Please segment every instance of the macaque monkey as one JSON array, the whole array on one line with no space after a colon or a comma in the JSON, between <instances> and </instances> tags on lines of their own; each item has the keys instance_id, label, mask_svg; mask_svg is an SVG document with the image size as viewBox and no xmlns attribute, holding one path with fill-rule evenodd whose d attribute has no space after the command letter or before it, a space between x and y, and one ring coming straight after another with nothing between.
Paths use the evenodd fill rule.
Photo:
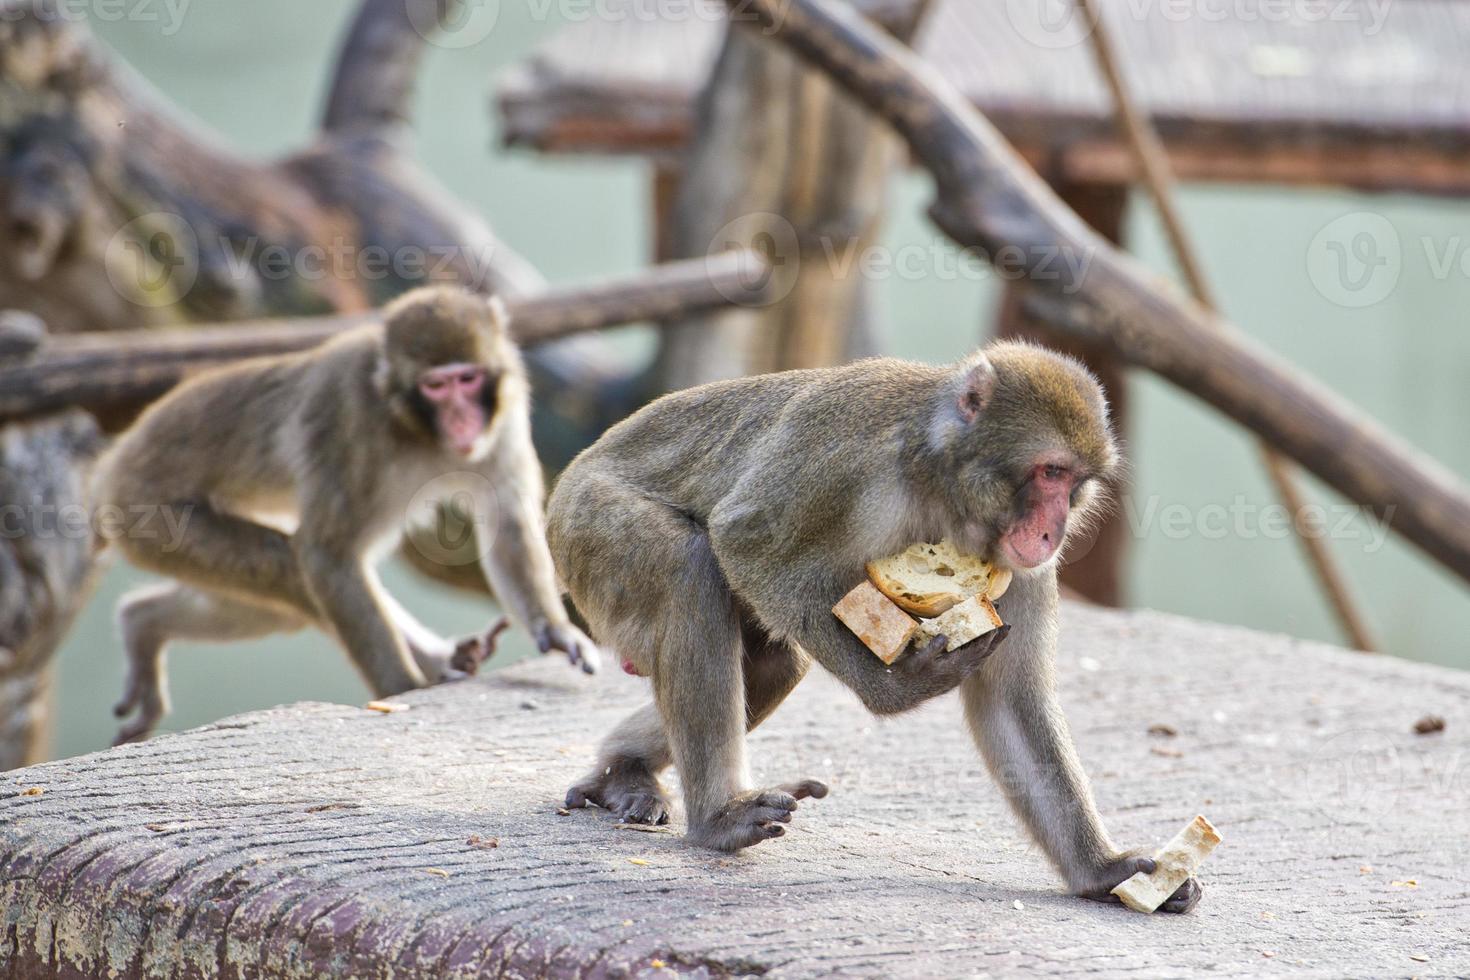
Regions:
<instances>
[{"instance_id":1,"label":"macaque monkey","mask_svg":"<svg viewBox=\"0 0 1470 980\"><path fill-rule=\"evenodd\" d=\"M544 538L542 474L529 435L528 382L501 303L457 288L435 287L408 293L386 309L384 323L361 328L312 351L246 362L200 375L149 408L99 465L96 503L121 509L162 508L178 527L177 535L128 533L116 543L135 565L176 580L123 598L118 614L129 665L127 688L117 714L138 716L121 730L120 742L149 733L168 710L162 661L171 640L239 640L315 625L335 635L376 696L390 695L470 673L493 648L494 632L455 645L422 626L382 588L373 563L402 535L412 498L423 488L453 486L472 502L483 574L511 616L534 636L542 652L558 649L591 674L599 652L568 619Z\"/></svg>"},{"instance_id":2,"label":"macaque monkey","mask_svg":"<svg viewBox=\"0 0 1470 980\"><path fill-rule=\"evenodd\" d=\"M591 774L568 793L567 806L600 805L624 821L663 823L669 806L657 774L671 763L680 771L690 840L728 852L782 835L800 798L825 796L826 786L809 778L769 789L750 786L744 734L770 715L816 661L850 687L875 715L897 714L959 687L972 737L1015 810L1074 894L1106 901L1113 886L1154 863L1145 854L1117 849L1102 824L1053 689L1058 599L1056 564L1068 529L1087 517L1119 463L1101 388L1079 363L1035 346L1000 342L949 368L884 359L714 383L664 397L615 427L573 462L555 488L547 512L552 553L573 600L599 641L652 682L655 703L625 720L605 742ZM999 606L1011 630L1002 643L993 632L947 654L941 637L886 667L830 611L836 601L865 578L865 562L946 537L965 550L1012 569L1017 576ZM1166 909L1186 912L1201 890L1191 879L1172 896Z\"/></svg>"}]
</instances>

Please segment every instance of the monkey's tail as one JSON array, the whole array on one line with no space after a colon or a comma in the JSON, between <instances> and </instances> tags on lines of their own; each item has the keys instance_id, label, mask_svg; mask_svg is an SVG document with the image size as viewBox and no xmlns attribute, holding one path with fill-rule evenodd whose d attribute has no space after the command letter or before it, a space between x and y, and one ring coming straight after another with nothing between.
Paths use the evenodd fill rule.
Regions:
<instances>
[{"instance_id":1,"label":"monkey's tail","mask_svg":"<svg viewBox=\"0 0 1470 980\"><path fill-rule=\"evenodd\" d=\"M403 126L409 122L413 91L426 44L457 14L465 0L364 0L343 44L321 124L326 133L371 135Z\"/></svg>"}]
</instances>

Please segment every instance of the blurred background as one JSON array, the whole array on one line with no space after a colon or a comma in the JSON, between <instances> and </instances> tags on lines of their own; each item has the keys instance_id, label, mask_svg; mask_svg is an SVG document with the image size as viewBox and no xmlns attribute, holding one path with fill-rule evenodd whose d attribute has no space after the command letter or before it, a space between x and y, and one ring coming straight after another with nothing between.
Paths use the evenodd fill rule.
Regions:
<instances>
[{"instance_id":1,"label":"blurred background","mask_svg":"<svg viewBox=\"0 0 1470 980\"><path fill-rule=\"evenodd\" d=\"M1470 200L1251 184L1221 186L1187 183L1181 197L1185 217L1228 319L1462 477L1470 473ZM1293 540L1276 515L1252 439L1209 409L1150 376L1134 372L1128 444L1134 491L1122 505L1129 539L1123 602L1335 643L1342 637ZM503 148L492 94L498 76L596 7L503 0L488 35L474 44L431 48L416 95L415 152L425 167L489 219L497 233L558 284L641 269L653 256L651 163L632 156L542 154ZM263 160L301 147L314 133L335 51L357 4L349 1L191 0L174 24L161 3L156 21L92 15L94 33L121 59L241 152ZM887 353L939 363L972 350L987 335L1002 288L995 275L972 260L964 264L923 214L931 196L926 176L912 170L897 177L878 244L894 253L919 257L905 269L872 275L877 345ZM1387 654L1470 669L1470 605L1462 583L1323 487L1307 479L1308 497L1328 509L1330 539ZM255 643L176 647L169 656L174 708L165 728L185 729L239 711L305 699L361 702L368 694L341 654L323 635L309 633ZM145 578L115 563L60 650L56 667L53 757L105 748L117 728L108 708L121 692L123 663L111 616L118 595ZM1342 220L1386 222L1400 245L1395 281L1375 303L1355 305L1308 273L1323 232ZM448 594L395 567L387 584L422 619L448 634L477 630L495 613L489 603ZM1175 276L1151 206L1135 193L1125 217L1127 246L1162 275ZM651 330L622 330L614 350L633 363L652 351ZM1027 57L1032 71L1043 74L1054 52L1040 46ZM507 658L527 653L523 635L504 643ZM1384 49L1386 64L1404 52Z\"/></svg>"}]
</instances>

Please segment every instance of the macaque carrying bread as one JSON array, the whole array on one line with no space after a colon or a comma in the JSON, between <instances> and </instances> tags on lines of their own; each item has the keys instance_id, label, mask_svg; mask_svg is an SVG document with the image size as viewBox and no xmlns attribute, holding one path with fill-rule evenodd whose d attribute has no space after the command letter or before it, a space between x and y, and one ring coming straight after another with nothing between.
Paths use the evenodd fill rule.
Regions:
<instances>
[{"instance_id":1,"label":"macaque carrying bread","mask_svg":"<svg viewBox=\"0 0 1470 980\"><path fill-rule=\"evenodd\" d=\"M1151 914L1172 895L1185 881L1189 879L1222 839L1217 830L1204 816L1198 815L1154 856L1155 870L1150 874L1139 871L1112 889L1112 893L1132 910Z\"/></svg>"},{"instance_id":2,"label":"macaque carrying bread","mask_svg":"<svg viewBox=\"0 0 1470 980\"><path fill-rule=\"evenodd\" d=\"M991 602L1007 591L1013 573L972 556L963 554L946 540L937 544L919 543L895 555L866 564L870 581L862 582L834 606L832 612L883 662L890 665L906 650L911 638L922 644L943 635L946 651L952 651L1004 625ZM906 614L915 613L926 618L917 623Z\"/></svg>"}]
</instances>

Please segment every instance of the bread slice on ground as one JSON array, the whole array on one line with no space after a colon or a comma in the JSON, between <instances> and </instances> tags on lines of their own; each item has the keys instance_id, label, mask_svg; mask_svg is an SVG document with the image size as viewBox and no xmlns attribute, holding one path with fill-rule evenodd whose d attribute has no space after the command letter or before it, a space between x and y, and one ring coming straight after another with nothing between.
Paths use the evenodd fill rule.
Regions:
<instances>
[{"instance_id":1,"label":"bread slice on ground","mask_svg":"<svg viewBox=\"0 0 1470 980\"><path fill-rule=\"evenodd\" d=\"M831 611L877 656L886 664L892 664L906 649L919 624L869 582L863 581L835 604Z\"/></svg>"},{"instance_id":2,"label":"bread slice on ground","mask_svg":"<svg viewBox=\"0 0 1470 980\"><path fill-rule=\"evenodd\" d=\"M955 605L938 617L921 620L915 635L915 642L921 644L942 634L947 638L946 651L952 651L1004 625L989 598L978 594Z\"/></svg>"},{"instance_id":3,"label":"bread slice on ground","mask_svg":"<svg viewBox=\"0 0 1470 980\"><path fill-rule=\"evenodd\" d=\"M999 598L1010 583L1011 573L973 556L962 554L946 540L936 544L924 543L917 544L898 554L867 563L866 569L870 579L880 591L905 611L923 617L938 616L967 599L982 594L993 600Z\"/></svg>"},{"instance_id":4,"label":"bread slice on ground","mask_svg":"<svg viewBox=\"0 0 1470 980\"><path fill-rule=\"evenodd\" d=\"M1154 856L1156 867L1152 874L1136 873L1111 890L1130 909L1151 914L1178 889L1198 868L1222 839L1215 827L1202 815L1198 815L1187 825Z\"/></svg>"}]
</instances>

